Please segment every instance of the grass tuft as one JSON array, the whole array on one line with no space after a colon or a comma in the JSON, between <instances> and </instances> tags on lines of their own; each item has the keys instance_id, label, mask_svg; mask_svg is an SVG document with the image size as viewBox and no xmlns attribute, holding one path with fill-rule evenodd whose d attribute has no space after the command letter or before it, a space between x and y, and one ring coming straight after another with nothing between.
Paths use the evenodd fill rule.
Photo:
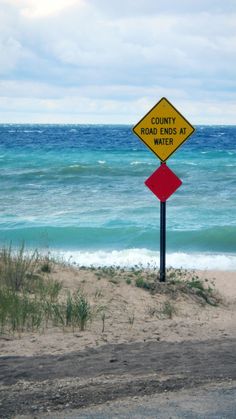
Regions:
<instances>
[{"instance_id":1,"label":"grass tuft","mask_svg":"<svg viewBox=\"0 0 236 419\"><path fill-rule=\"evenodd\" d=\"M42 273L50 273L51 259L40 258L37 251L30 254L26 252L23 244L19 250L13 250L11 246L0 250L0 333L21 333L25 331L48 327L49 322L54 325L64 328L66 326L78 327L82 331L86 328L87 322L92 319L92 311L91 306L86 297L79 291L73 295L68 294L66 299L61 295L62 285L60 281L53 280L48 274L46 277Z\"/></svg>"},{"instance_id":2,"label":"grass tuft","mask_svg":"<svg viewBox=\"0 0 236 419\"><path fill-rule=\"evenodd\" d=\"M84 331L88 322L88 321L92 319L92 308L85 295L78 291L72 295L68 291L65 309L66 325L74 327L78 326L81 331Z\"/></svg>"},{"instance_id":3,"label":"grass tuft","mask_svg":"<svg viewBox=\"0 0 236 419\"><path fill-rule=\"evenodd\" d=\"M176 310L174 305L168 300L164 302L163 305L161 309L161 314L162 314L169 319L172 319L174 314L176 314Z\"/></svg>"},{"instance_id":4,"label":"grass tuft","mask_svg":"<svg viewBox=\"0 0 236 419\"><path fill-rule=\"evenodd\" d=\"M214 284L212 280L209 286L207 279L201 279L194 271L190 271L182 269L175 269L171 268L167 270L167 281L163 283L156 281L155 287L152 291L157 293L160 292L167 294L175 300L180 294L189 296L201 304L208 304L212 306L218 306L221 300L219 296L214 289Z\"/></svg>"},{"instance_id":5,"label":"grass tuft","mask_svg":"<svg viewBox=\"0 0 236 419\"><path fill-rule=\"evenodd\" d=\"M26 254L24 242L19 249L20 250L13 251L12 246L2 248L0 252L0 285L4 285L10 288L14 291L19 291L23 289L27 281L33 276L36 271L38 264L39 256L37 251L30 254Z\"/></svg>"},{"instance_id":6,"label":"grass tuft","mask_svg":"<svg viewBox=\"0 0 236 419\"><path fill-rule=\"evenodd\" d=\"M150 285L147 281L147 279L146 281L143 277L139 276L140 277L136 278L135 283L136 287L141 288L148 290L152 287Z\"/></svg>"}]
</instances>

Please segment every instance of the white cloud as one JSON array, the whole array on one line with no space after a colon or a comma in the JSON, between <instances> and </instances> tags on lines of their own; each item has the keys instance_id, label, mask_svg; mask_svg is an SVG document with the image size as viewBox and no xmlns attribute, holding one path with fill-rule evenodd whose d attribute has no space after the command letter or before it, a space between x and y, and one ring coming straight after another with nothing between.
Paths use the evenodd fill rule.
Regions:
<instances>
[{"instance_id":1,"label":"white cloud","mask_svg":"<svg viewBox=\"0 0 236 419\"><path fill-rule=\"evenodd\" d=\"M22 15L28 18L41 18L54 15L61 12L75 4L81 4L81 0L25 0L9 0L4 3L9 3L15 6L19 11Z\"/></svg>"},{"instance_id":2,"label":"white cloud","mask_svg":"<svg viewBox=\"0 0 236 419\"><path fill-rule=\"evenodd\" d=\"M75 118L74 122L110 122L132 122L163 96L167 96L176 106L184 104L190 112L192 123L234 121L236 49L236 3L230 0L225 4L217 0L196 0L165 1L144 0L112 2L105 0L46 0L2 0L0 11L0 97L0 120L6 121L6 118L25 121L56 119L63 122ZM220 111L221 107L227 105L227 115Z\"/></svg>"},{"instance_id":3,"label":"white cloud","mask_svg":"<svg viewBox=\"0 0 236 419\"><path fill-rule=\"evenodd\" d=\"M121 0L114 2L107 0L90 0L90 4L97 8L101 9L104 14L110 16L115 19L121 16L151 16L155 14L171 14L178 15L189 14L194 15L202 12L217 13L221 14L235 12L235 0L227 0L226 2L222 2L222 0L178 0L128 0Z\"/></svg>"}]
</instances>

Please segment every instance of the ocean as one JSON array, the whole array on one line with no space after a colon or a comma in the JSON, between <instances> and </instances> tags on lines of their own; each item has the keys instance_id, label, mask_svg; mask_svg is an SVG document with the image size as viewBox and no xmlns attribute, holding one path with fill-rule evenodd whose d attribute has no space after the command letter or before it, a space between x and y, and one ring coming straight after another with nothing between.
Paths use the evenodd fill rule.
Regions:
<instances>
[{"instance_id":1,"label":"ocean","mask_svg":"<svg viewBox=\"0 0 236 419\"><path fill-rule=\"evenodd\" d=\"M159 167L160 161L132 132L132 127L125 125L23 125L1 124L0 131L0 246L18 246L24 241L27 248L48 251L72 262L84 265L155 266L159 266L159 240L160 202L143 183ZM236 126L197 126L196 131L170 158L167 163L170 168L182 181L182 186L167 200L167 266L188 268L236 270Z\"/></svg>"}]
</instances>

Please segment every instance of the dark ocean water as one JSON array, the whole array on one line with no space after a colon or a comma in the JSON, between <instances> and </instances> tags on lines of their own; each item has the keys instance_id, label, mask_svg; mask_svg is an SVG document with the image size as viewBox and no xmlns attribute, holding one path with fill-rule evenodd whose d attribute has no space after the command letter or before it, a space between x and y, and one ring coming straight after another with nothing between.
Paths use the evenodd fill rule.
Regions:
<instances>
[{"instance_id":1,"label":"dark ocean water","mask_svg":"<svg viewBox=\"0 0 236 419\"><path fill-rule=\"evenodd\" d=\"M12 241L15 246L24 240L27 246L55 250L67 256L72 255L73 259L82 264L91 263L103 264L114 263L120 264L153 263L158 262L159 238L159 201L143 183L159 165L159 159L133 134L130 126L100 125L0 125L0 244L6 244ZM200 267L215 267L225 269L236 269L236 126L198 126L196 131L168 161L168 165L184 183L167 202L167 241L168 263L175 266Z\"/></svg>"}]
</instances>

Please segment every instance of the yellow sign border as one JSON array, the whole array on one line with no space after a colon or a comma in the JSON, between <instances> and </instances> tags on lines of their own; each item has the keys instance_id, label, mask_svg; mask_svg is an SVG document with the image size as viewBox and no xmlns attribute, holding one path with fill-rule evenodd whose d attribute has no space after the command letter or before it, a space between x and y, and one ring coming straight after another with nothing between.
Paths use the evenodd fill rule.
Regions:
<instances>
[{"instance_id":1,"label":"yellow sign border","mask_svg":"<svg viewBox=\"0 0 236 419\"><path fill-rule=\"evenodd\" d=\"M163 162L167 161L168 158L179 149L186 140L195 132L195 128L192 125L176 108L166 97L162 97L144 116L132 129L132 130L137 137L139 137L144 144ZM142 138L141 136L134 131L137 126L146 118L161 101L162 101L165 100L186 122L192 129L193 130L178 146L178 147L173 150L165 160L162 159Z\"/></svg>"}]
</instances>

